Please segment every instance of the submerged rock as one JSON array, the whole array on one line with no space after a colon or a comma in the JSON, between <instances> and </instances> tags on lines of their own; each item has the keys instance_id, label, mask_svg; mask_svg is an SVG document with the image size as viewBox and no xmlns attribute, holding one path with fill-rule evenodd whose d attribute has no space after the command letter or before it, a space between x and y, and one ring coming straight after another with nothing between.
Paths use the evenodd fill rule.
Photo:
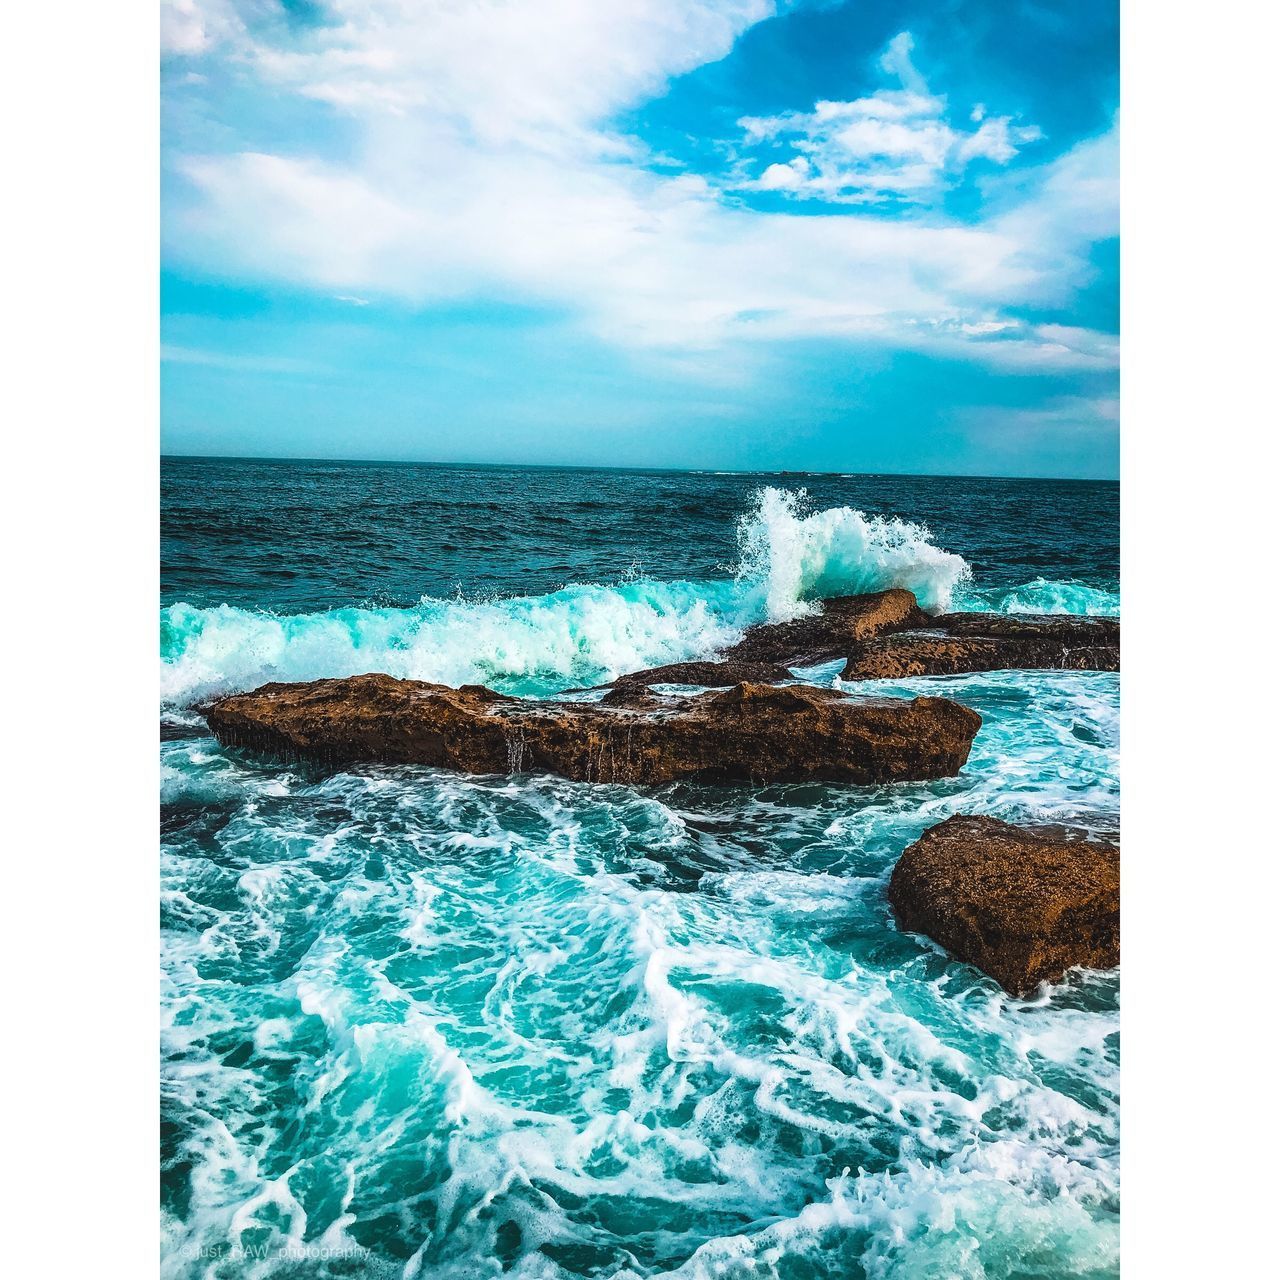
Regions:
<instances>
[{"instance_id":1,"label":"submerged rock","mask_svg":"<svg viewBox=\"0 0 1280 1280\"><path fill-rule=\"evenodd\" d=\"M790 666L814 664L847 656L851 648L877 636L905 628L931 625L928 615L919 609L914 595L909 590L895 588L881 592L829 599L821 602L821 612L791 621L764 624L750 628L742 640L724 653L725 659L785 663Z\"/></svg>"},{"instance_id":2,"label":"submerged rock","mask_svg":"<svg viewBox=\"0 0 1280 1280\"><path fill-rule=\"evenodd\" d=\"M981 720L974 711L943 698L864 700L813 687L741 683L729 690L661 700L661 706L641 708L517 699L477 686L449 687L370 673L348 678L268 686L216 702L206 717L219 742L336 767L359 762L417 764L477 773L547 772L582 781L658 784L680 779L780 781L807 779L863 783L922 780L955 775L964 764Z\"/></svg>"},{"instance_id":3,"label":"submerged rock","mask_svg":"<svg viewBox=\"0 0 1280 1280\"><path fill-rule=\"evenodd\" d=\"M1019 669L1119 670L1119 619L1113 618L956 613L929 620L926 629L913 629L876 637L852 648L840 678L848 681Z\"/></svg>"},{"instance_id":4,"label":"submerged rock","mask_svg":"<svg viewBox=\"0 0 1280 1280\"><path fill-rule=\"evenodd\" d=\"M929 935L952 953L984 970L1014 995L1025 995L1043 981L1057 980L1070 967L1109 968L1119 963L1119 849L1114 845L1091 842L1078 833L1021 828L991 818L961 815L935 826L904 852L891 875L888 896L902 928Z\"/></svg>"}]
</instances>

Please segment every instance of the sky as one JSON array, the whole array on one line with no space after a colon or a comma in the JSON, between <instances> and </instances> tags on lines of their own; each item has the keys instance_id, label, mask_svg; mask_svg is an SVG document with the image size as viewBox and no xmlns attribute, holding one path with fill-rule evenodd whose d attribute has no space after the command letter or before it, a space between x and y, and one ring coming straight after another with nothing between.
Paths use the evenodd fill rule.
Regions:
<instances>
[{"instance_id":1,"label":"sky","mask_svg":"<svg viewBox=\"0 0 1280 1280\"><path fill-rule=\"evenodd\" d=\"M169 454L1114 478L1118 472L1118 12L1112 0L254 0L165 0L162 12L162 447Z\"/></svg>"}]
</instances>

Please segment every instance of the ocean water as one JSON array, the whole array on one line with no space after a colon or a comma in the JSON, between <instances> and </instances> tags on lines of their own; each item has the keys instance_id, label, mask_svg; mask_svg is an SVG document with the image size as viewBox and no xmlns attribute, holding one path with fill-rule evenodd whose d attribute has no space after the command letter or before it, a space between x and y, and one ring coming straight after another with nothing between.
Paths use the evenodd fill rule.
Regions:
<instances>
[{"instance_id":1,"label":"ocean water","mask_svg":"<svg viewBox=\"0 0 1280 1280\"><path fill-rule=\"evenodd\" d=\"M1118 975L1079 972L1023 1001L894 924L884 892L896 856L925 829L956 811L1118 829L1118 677L1112 673L1012 672L855 686L854 695L945 693L984 716L968 766L957 779L909 785L619 788L533 776L467 778L427 769L373 768L327 775L220 749L195 710L204 699L265 682L376 671L541 697L641 667L716 652L756 621L798 616L822 596L905 584L929 607L1118 614L1118 491L1110 484L908 477L764 476L168 459L162 471L162 1249L166 1276L993 1278L1108 1276L1118 1273ZM840 663L796 674L835 685Z\"/></svg>"}]
</instances>

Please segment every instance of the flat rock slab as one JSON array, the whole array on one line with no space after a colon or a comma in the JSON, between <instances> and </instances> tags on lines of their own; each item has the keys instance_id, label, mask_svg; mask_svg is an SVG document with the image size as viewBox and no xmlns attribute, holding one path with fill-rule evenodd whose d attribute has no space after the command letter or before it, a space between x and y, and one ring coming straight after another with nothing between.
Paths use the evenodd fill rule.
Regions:
<instances>
[{"instance_id":1,"label":"flat rock slab","mask_svg":"<svg viewBox=\"0 0 1280 1280\"><path fill-rule=\"evenodd\" d=\"M1120 642L1120 618L1110 616L1047 614L1009 614L978 612L960 612L939 615L929 620L928 627L959 636L983 636L1008 639L1030 638L1039 639L1055 639L1067 645L1118 646Z\"/></svg>"},{"instance_id":2,"label":"flat rock slab","mask_svg":"<svg viewBox=\"0 0 1280 1280\"><path fill-rule=\"evenodd\" d=\"M664 667L650 667L644 671L632 671L614 681L604 699L606 705L644 704L646 694L652 685L697 685L706 689L726 689L735 684L776 685L794 678L786 668L772 662L724 662L673 662Z\"/></svg>"},{"instance_id":3,"label":"flat rock slab","mask_svg":"<svg viewBox=\"0 0 1280 1280\"><path fill-rule=\"evenodd\" d=\"M1071 967L1108 968L1119 964L1119 849L1062 832L1018 827L988 817L954 816L930 830L903 853L890 879L889 898L902 929L927 934L956 956L977 966L1015 995L1026 995L1042 981L1056 981Z\"/></svg>"},{"instance_id":4,"label":"flat rock slab","mask_svg":"<svg viewBox=\"0 0 1280 1280\"><path fill-rule=\"evenodd\" d=\"M1120 661L1119 619L1072 616L1019 616L975 613L943 615L928 622L926 629L913 629L873 638L852 648L840 678L847 681L955 674L1012 669L1118 670Z\"/></svg>"},{"instance_id":5,"label":"flat rock slab","mask_svg":"<svg viewBox=\"0 0 1280 1280\"><path fill-rule=\"evenodd\" d=\"M210 728L221 743L338 768L360 762L427 765L477 774L547 772L582 781L659 784L679 779L777 781L813 779L867 784L954 776L963 767L981 720L974 711L944 698L854 699L829 689L742 683L729 690L662 700L658 708L514 699L479 686L451 687L370 674L340 679L268 686L218 702L206 712Z\"/></svg>"},{"instance_id":6,"label":"flat rock slab","mask_svg":"<svg viewBox=\"0 0 1280 1280\"><path fill-rule=\"evenodd\" d=\"M763 624L749 629L742 640L724 653L724 658L742 661L784 663L790 666L814 664L848 656L852 647L878 636L905 628L931 625L929 617L919 609L914 595L908 590L895 588L881 592L828 599L821 602L821 612L788 622Z\"/></svg>"}]
</instances>

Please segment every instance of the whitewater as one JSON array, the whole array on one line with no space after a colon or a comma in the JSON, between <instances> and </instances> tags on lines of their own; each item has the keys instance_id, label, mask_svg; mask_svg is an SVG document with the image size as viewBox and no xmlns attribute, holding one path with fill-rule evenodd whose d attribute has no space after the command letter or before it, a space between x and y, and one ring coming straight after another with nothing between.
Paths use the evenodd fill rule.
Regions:
<instances>
[{"instance_id":1,"label":"whitewater","mask_svg":"<svg viewBox=\"0 0 1280 1280\"><path fill-rule=\"evenodd\" d=\"M790 619L813 610L821 598L906 587L930 613L969 608L1028 613L1118 613L1118 595L1077 583L1039 580L995 592L973 590L971 569L961 556L937 547L928 529L907 520L876 518L846 507L804 512L804 495L766 487L738 523L739 559L730 578L700 581L624 580L612 585L574 584L544 595L475 600L424 598L412 608L348 608L293 615L231 607L200 608L181 602L166 607L161 618L161 700L172 707L251 688L271 680L305 680L371 671L448 684L481 683L515 694L540 694L610 680L626 672L714 653L734 643L751 624Z\"/></svg>"},{"instance_id":2,"label":"whitewater","mask_svg":"<svg viewBox=\"0 0 1280 1280\"><path fill-rule=\"evenodd\" d=\"M328 775L219 748L197 714L205 699L274 679L308 679L370 670L542 697L659 663L718 653L753 623L799 616L825 596L907 586L927 608L1118 614L1111 490L850 477L812 483L808 495L754 478L187 464L165 476L168 597L161 610L163 1271L173 1277L863 1277L1103 1277L1118 1273L1118 975L1078 972L1022 1001L893 922L884 891L903 847L952 812L1079 825L1113 836L1118 824L1118 676L1091 672L1006 672L860 685L851 692L897 697L943 692L984 717L969 763L957 778L912 785L623 788L532 776L465 778L426 769L374 767ZM414 587L443 563L462 590ZM838 686L839 663L795 673L813 683Z\"/></svg>"}]
</instances>

